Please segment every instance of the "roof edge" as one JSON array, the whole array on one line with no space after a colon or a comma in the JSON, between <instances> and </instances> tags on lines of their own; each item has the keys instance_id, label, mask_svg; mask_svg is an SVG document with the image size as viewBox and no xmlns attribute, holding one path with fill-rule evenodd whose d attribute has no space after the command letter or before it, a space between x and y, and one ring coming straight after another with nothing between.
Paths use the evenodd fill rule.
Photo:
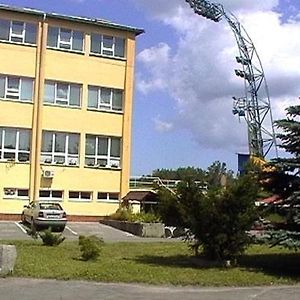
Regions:
<instances>
[{"instance_id":1,"label":"roof edge","mask_svg":"<svg viewBox=\"0 0 300 300\"><path fill-rule=\"evenodd\" d=\"M0 4L0 10L4 10L8 11L21 13L35 15L40 16L44 18L53 18L58 19L87 24L110 28L120 30L131 32L135 33L136 36L141 34L145 32L144 29L116 23L102 19L85 17L75 16L71 16L58 13L51 12L51 13L32 8L12 6L4 4Z\"/></svg>"}]
</instances>

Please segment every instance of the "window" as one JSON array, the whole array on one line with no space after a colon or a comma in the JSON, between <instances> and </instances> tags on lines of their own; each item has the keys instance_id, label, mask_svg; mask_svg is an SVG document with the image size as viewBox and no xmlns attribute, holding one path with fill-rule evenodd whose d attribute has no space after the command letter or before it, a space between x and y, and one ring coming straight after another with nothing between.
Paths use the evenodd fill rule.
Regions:
<instances>
[{"instance_id":1,"label":"window","mask_svg":"<svg viewBox=\"0 0 300 300\"><path fill-rule=\"evenodd\" d=\"M85 156L85 166L103 167L107 167L120 168L120 154L121 142L120 138L106 137L102 136L86 135Z\"/></svg>"},{"instance_id":2,"label":"window","mask_svg":"<svg viewBox=\"0 0 300 300\"><path fill-rule=\"evenodd\" d=\"M99 201L108 202L119 202L119 193L114 193L102 192L98 192L97 196L97 200Z\"/></svg>"},{"instance_id":3,"label":"window","mask_svg":"<svg viewBox=\"0 0 300 300\"><path fill-rule=\"evenodd\" d=\"M99 54L101 55L115 57L120 58L124 58L125 56L125 39L123 38L108 36L104 35L94 34L92 32L91 37L91 47L90 52L93 54Z\"/></svg>"},{"instance_id":4,"label":"window","mask_svg":"<svg viewBox=\"0 0 300 300\"><path fill-rule=\"evenodd\" d=\"M58 201L62 201L63 197L63 191L59 190L40 190L39 193L39 200L45 200Z\"/></svg>"},{"instance_id":5,"label":"window","mask_svg":"<svg viewBox=\"0 0 300 300\"><path fill-rule=\"evenodd\" d=\"M101 87L89 86L88 89L88 108L103 110L114 111L122 111L123 103L123 91L118 89L107 88Z\"/></svg>"},{"instance_id":6,"label":"window","mask_svg":"<svg viewBox=\"0 0 300 300\"><path fill-rule=\"evenodd\" d=\"M49 27L48 30L48 38L47 45L48 47L57 48L65 50L70 50L83 52L83 44L84 36L83 32L71 30L71 29L62 28L54 27Z\"/></svg>"},{"instance_id":7,"label":"window","mask_svg":"<svg viewBox=\"0 0 300 300\"><path fill-rule=\"evenodd\" d=\"M75 191L69 191L69 200L74 201L87 201L87 202L91 201L92 197L92 193L91 192Z\"/></svg>"},{"instance_id":8,"label":"window","mask_svg":"<svg viewBox=\"0 0 300 300\"><path fill-rule=\"evenodd\" d=\"M29 198L29 189L25 189L11 188L4 188L4 199L21 199L28 200Z\"/></svg>"},{"instance_id":9,"label":"window","mask_svg":"<svg viewBox=\"0 0 300 300\"><path fill-rule=\"evenodd\" d=\"M41 160L42 163L75 166L79 164L79 134L57 132L43 131L42 145Z\"/></svg>"},{"instance_id":10,"label":"window","mask_svg":"<svg viewBox=\"0 0 300 300\"><path fill-rule=\"evenodd\" d=\"M33 95L33 79L24 77L7 76L3 75L0 74L0 98L18 101L32 101Z\"/></svg>"},{"instance_id":11,"label":"window","mask_svg":"<svg viewBox=\"0 0 300 300\"><path fill-rule=\"evenodd\" d=\"M0 19L0 40L2 40L16 43L29 44L36 44L36 34L37 28L36 24L23 22L19 21L12 21L8 20Z\"/></svg>"},{"instance_id":12,"label":"window","mask_svg":"<svg viewBox=\"0 0 300 300\"><path fill-rule=\"evenodd\" d=\"M64 106L79 107L80 107L81 97L81 85L77 84L64 83L60 82L46 81L45 84L45 89L44 102L47 103L55 104Z\"/></svg>"},{"instance_id":13,"label":"window","mask_svg":"<svg viewBox=\"0 0 300 300\"><path fill-rule=\"evenodd\" d=\"M28 162L30 157L30 130L25 129L7 128L0 128L0 160L7 160L19 162Z\"/></svg>"}]
</instances>

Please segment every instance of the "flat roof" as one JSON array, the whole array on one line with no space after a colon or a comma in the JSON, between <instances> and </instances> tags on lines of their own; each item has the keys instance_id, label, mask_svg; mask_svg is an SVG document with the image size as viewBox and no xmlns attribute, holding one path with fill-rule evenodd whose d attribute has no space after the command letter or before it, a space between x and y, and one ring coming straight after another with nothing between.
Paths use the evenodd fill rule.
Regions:
<instances>
[{"instance_id":1,"label":"flat roof","mask_svg":"<svg viewBox=\"0 0 300 300\"><path fill-rule=\"evenodd\" d=\"M0 10L15 12L22 13L44 17L52 18L71 21L81 23L88 24L115 29L132 32L136 35L138 35L144 33L144 29L134 27L130 26L124 25L119 24L102 19L85 17L73 16L66 15L52 12L50 13L35 9L31 8L19 7L2 4L0 4Z\"/></svg>"}]
</instances>

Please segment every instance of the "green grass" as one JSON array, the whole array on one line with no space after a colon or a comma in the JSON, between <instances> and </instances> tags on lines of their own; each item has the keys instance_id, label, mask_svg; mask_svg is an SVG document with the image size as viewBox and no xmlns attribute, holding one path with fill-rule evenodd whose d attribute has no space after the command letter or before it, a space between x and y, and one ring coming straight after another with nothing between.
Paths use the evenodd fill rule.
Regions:
<instances>
[{"instance_id":1,"label":"green grass","mask_svg":"<svg viewBox=\"0 0 300 300\"><path fill-rule=\"evenodd\" d=\"M40 242L30 241L15 241L18 256L13 276L20 277L50 278L63 279L78 279L109 282L130 282L154 284L217 286L238 286L284 284L293 284L300 281L300 254L277 248L270 249L265 246L252 246L247 253L239 259L239 266L227 269L212 267L200 267L194 264L192 254L184 243L123 243L105 244L99 259L95 261L81 261L79 247L77 242L65 242L57 247L42 246Z\"/></svg>"}]
</instances>

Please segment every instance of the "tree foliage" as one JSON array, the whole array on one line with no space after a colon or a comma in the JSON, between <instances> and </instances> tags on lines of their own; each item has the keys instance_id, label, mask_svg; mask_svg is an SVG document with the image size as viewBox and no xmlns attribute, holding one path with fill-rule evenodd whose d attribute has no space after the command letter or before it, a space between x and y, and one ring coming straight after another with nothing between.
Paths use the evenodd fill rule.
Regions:
<instances>
[{"instance_id":1,"label":"tree foliage","mask_svg":"<svg viewBox=\"0 0 300 300\"><path fill-rule=\"evenodd\" d=\"M281 142L279 146L291 155L288 157L274 159L271 164L275 167L272 172L269 172L264 176L268 178L265 182L266 187L273 192L280 195L284 200L285 204L289 205L289 213L286 221L287 225L286 230L282 230L277 232L271 232L269 240L270 240L272 245L280 245L288 248L299 249L300 247L300 234L296 231L300 231L300 213L298 207L300 204L300 106L291 106L286 109L287 114L286 118L275 122L276 126L282 132L277 135Z\"/></svg>"}]
</instances>

